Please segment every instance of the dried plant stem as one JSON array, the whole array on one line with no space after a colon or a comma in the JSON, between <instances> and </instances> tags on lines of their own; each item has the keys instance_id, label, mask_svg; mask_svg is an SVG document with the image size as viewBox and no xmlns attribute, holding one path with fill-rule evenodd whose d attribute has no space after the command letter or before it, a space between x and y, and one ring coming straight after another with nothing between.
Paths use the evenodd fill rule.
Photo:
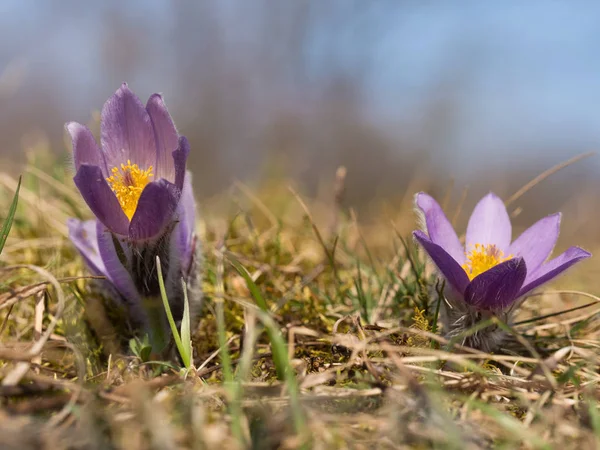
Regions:
<instances>
[{"instance_id":1,"label":"dried plant stem","mask_svg":"<svg viewBox=\"0 0 600 450\"><path fill-rule=\"evenodd\" d=\"M554 174L562 169L567 167L581 160L591 156L595 154L595 152L589 152L578 155L551 168L545 171L531 180L518 190L504 202L507 207L535 186L550 176Z\"/></svg>"}]
</instances>

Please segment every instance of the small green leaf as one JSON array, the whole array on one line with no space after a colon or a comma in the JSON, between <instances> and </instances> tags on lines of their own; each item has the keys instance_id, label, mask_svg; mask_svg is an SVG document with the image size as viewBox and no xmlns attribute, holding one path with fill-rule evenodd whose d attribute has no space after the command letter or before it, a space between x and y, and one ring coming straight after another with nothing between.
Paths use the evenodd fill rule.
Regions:
<instances>
[{"instance_id":1,"label":"small green leaf","mask_svg":"<svg viewBox=\"0 0 600 450\"><path fill-rule=\"evenodd\" d=\"M141 348L139 354L140 359L144 362L148 362L150 359L152 348L150 345L146 345L142 347Z\"/></svg>"},{"instance_id":2,"label":"small green leaf","mask_svg":"<svg viewBox=\"0 0 600 450\"><path fill-rule=\"evenodd\" d=\"M129 347L132 353L137 356L139 357L139 349L138 340L135 338L133 338L129 340Z\"/></svg>"},{"instance_id":3,"label":"small green leaf","mask_svg":"<svg viewBox=\"0 0 600 450\"><path fill-rule=\"evenodd\" d=\"M1 254L11 228L16 210L18 202L18 198L21 184L21 177L19 177L17 188L10 207L9 210L8 215L0 231L0 254Z\"/></svg>"},{"instance_id":4,"label":"small green leaf","mask_svg":"<svg viewBox=\"0 0 600 450\"><path fill-rule=\"evenodd\" d=\"M186 353L185 358L183 354L182 357L185 362L186 358L188 362L185 369L190 369L189 364L191 364L192 358L191 330L191 323L189 306L189 302L187 294L187 287L185 282L182 277L181 281L184 297L184 308L181 326L181 332L182 350Z\"/></svg>"}]
</instances>

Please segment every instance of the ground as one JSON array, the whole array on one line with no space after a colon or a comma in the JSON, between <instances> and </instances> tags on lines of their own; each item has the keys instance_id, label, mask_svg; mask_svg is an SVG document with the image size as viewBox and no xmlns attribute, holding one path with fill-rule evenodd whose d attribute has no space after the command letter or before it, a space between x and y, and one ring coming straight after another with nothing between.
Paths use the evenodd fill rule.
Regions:
<instances>
[{"instance_id":1,"label":"ground","mask_svg":"<svg viewBox=\"0 0 600 450\"><path fill-rule=\"evenodd\" d=\"M71 183L69 169L50 154L34 155L24 174L14 223L0 260L1 359L2 365L0 447L7 449L68 449L357 448L596 448L600 437L597 298L584 292L545 290L525 302L502 347L491 355L444 340L438 314L443 285L409 236L416 219L410 209L399 210L397 215L361 221L343 203L343 171L339 172L328 195L311 200L281 179L251 189L237 182L227 194L202 202L197 229L203 246L203 306L193 334L193 368L182 369L181 360L153 361L116 311L97 289L67 237L66 218L91 216ZM16 176L1 174L0 218L5 219L17 185ZM577 277L568 279L579 289L584 287Z\"/></svg>"}]
</instances>

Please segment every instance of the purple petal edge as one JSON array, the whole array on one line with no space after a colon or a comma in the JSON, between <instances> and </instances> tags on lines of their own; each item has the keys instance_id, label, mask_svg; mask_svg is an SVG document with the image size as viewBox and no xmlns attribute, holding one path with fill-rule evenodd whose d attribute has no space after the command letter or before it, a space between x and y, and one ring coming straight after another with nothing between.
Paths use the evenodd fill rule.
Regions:
<instances>
[{"instance_id":1,"label":"purple petal edge","mask_svg":"<svg viewBox=\"0 0 600 450\"><path fill-rule=\"evenodd\" d=\"M469 279L465 271L458 262L453 259L440 245L433 243L422 231L418 230L413 232L413 236L420 244L431 258L445 279L462 295L469 283Z\"/></svg>"},{"instance_id":2,"label":"purple petal edge","mask_svg":"<svg viewBox=\"0 0 600 450\"><path fill-rule=\"evenodd\" d=\"M175 212L182 192L175 185L164 179L149 183L144 189L141 195L129 228L129 238L134 241L150 239L160 234L169 223L173 221Z\"/></svg>"},{"instance_id":3,"label":"purple petal edge","mask_svg":"<svg viewBox=\"0 0 600 450\"><path fill-rule=\"evenodd\" d=\"M179 139L179 143L178 147L172 154L173 159L175 168L175 184L179 190L183 190L183 185L186 172L186 164L188 156L190 152L190 144L185 136L181 136Z\"/></svg>"},{"instance_id":4,"label":"purple petal edge","mask_svg":"<svg viewBox=\"0 0 600 450\"><path fill-rule=\"evenodd\" d=\"M467 287L465 293L465 302L480 309L487 310L501 310L506 308L512 304L516 299L527 274L527 267L523 258L515 258L497 265L475 277Z\"/></svg>"},{"instance_id":5,"label":"purple petal edge","mask_svg":"<svg viewBox=\"0 0 600 450\"><path fill-rule=\"evenodd\" d=\"M507 254L516 257L523 257L527 265L528 273L528 279L541 266L551 253L559 236L561 218L561 214L557 213L543 218L523 232L509 247Z\"/></svg>"},{"instance_id":6,"label":"purple petal edge","mask_svg":"<svg viewBox=\"0 0 600 450\"><path fill-rule=\"evenodd\" d=\"M459 239L453 227L441 207L434 198L425 193L421 192L415 195L415 202L417 206L424 214L426 223L427 233L431 241L445 249L459 264L465 263L465 255L464 248Z\"/></svg>"},{"instance_id":7,"label":"purple petal edge","mask_svg":"<svg viewBox=\"0 0 600 450\"><path fill-rule=\"evenodd\" d=\"M106 102L101 113L101 144L105 157L108 170L114 167L118 167L129 160L143 169L147 169L156 163L156 142L151 120L147 110L139 99L129 88L125 82Z\"/></svg>"},{"instance_id":8,"label":"purple petal edge","mask_svg":"<svg viewBox=\"0 0 600 450\"><path fill-rule=\"evenodd\" d=\"M106 276L106 270L98 249L96 220L81 221L71 217L67 222L69 237L83 258L87 266L93 275L102 275Z\"/></svg>"},{"instance_id":9,"label":"purple petal edge","mask_svg":"<svg viewBox=\"0 0 600 450\"><path fill-rule=\"evenodd\" d=\"M578 247L571 247L565 251L565 252L538 268L531 276L526 285L523 286L519 293L519 297L524 295L545 283L560 275L566 270L576 263L592 256L590 253Z\"/></svg>"},{"instance_id":10,"label":"purple petal edge","mask_svg":"<svg viewBox=\"0 0 600 450\"><path fill-rule=\"evenodd\" d=\"M172 154L179 146L178 132L161 95L159 94L154 94L147 100L146 109L151 119L155 137L157 153L155 167L156 179L164 178L171 182L175 182L175 167Z\"/></svg>"},{"instance_id":11,"label":"purple petal edge","mask_svg":"<svg viewBox=\"0 0 600 450\"><path fill-rule=\"evenodd\" d=\"M82 164L74 177L74 181L82 196L96 217L107 227L112 231L118 234L128 235L129 221L121 207L118 200L109 186L99 167Z\"/></svg>"},{"instance_id":12,"label":"purple petal edge","mask_svg":"<svg viewBox=\"0 0 600 450\"><path fill-rule=\"evenodd\" d=\"M472 250L475 244L488 245L494 245L505 254L511 242L511 238L512 228L509 216L502 200L493 193L489 193L480 200L475 207L469 220L467 225L465 249L467 253Z\"/></svg>"},{"instance_id":13,"label":"purple petal edge","mask_svg":"<svg viewBox=\"0 0 600 450\"><path fill-rule=\"evenodd\" d=\"M180 278L183 276L187 283L189 273L195 254L195 246L198 244L195 238L195 203L191 183L191 174L187 172L185 177L183 189L175 216L176 224L170 239L169 258L170 264L167 279L174 282L166 283L169 296L171 291L177 291L180 286Z\"/></svg>"},{"instance_id":14,"label":"purple petal edge","mask_svg":"<svg viewBox=\"0 0 600 450\"><path fill-rule=\"evenodd\" d=\"M119 241L119 245L121 240L111 234L110 230L98 221L97 224L97 238L99 253L104 263L106 270L106 275L112 284L119 293L125 303L139 316L139 309L141 306L141 299L130 274L121 260L115 248L115 240Z\"/></svg>"},{"instance_id":15,"label":"purple petal edge","mask_svg":"<svg viewBox=\"0 0 600 450\"><path fill-rule=\"evenodd\" d=\"M183 262L182 265L185 271L187 271L194 251L193 247L193 243L195 232L196 206L191 181L191 173L188 171L185 178L182 192L177 211L177 215L179 222L175 231L175 239Z\"/></svg>"},{"instance_id":16,"label":"purple petal edge","mask_svg":"<svg viewBox=\"0 0 600 450\"><path fill-rule=\"evenodd\" d=\"M104 176L108 176L108 172L104 156L93 135L87 127L76 122L70 122L65 125L65 128L71 137L72 143L73 157L76 171L84 164L100 167Z\"/></svg>"}]
</instances>

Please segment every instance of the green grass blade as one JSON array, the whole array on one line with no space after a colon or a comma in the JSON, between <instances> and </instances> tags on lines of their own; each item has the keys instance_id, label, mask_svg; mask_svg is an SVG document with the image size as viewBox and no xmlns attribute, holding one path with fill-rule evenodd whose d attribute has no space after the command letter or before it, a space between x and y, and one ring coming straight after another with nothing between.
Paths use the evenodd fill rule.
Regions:
<instances>
[{"instance_id":1,"label":"green grass blade","mask_svg":"<svg viewBox=\"0 0 600 450\"><path fill-rule=\"evenodd\" d=\"M264 313L269 314L269 310L267 304L258 287L245 267L229 254L228 256L228 260L236 270L244 279L249 290L257 305ZM276 339L273 329L273 327L267 327L267 333L272 346L273 356L273 362L276 369L278 380L284 380L285 376L285 362L280 354L275 351L275 344L274 339ZM287 353L283 356L287 359Z\"/></svg>"},{"instance_id":2,"label":"green grass blade","mask_svg":"<svg viewBox=\"0 0 600 450\"><path fill-rule=\"evenodd\" d=\"M15 193L7 216L0 232L0 254L1 254L11 228L16 210L18 202L18 198L21 184L21 177L19 177L18 182L17 188Z\"/></svg>"},{"instance_id":3,"label":"green grass blade","mask_svg":"<svg viewBox=\"0 0 600 450\"><path fill-rule=\"evenodd\" d=\"M189 361L185 368L189 369L192 359L191 329L190 311L189 306L189 302L187 294L187 287L185 282L182 277L181 281L184 297L184 308L181 326L181 333L182 349L185 353L185 358L183 354L182 357L183 359Z\"/></svg>"},{"instance_id":4,"label":"green grass blade","mask_svg":"<svg viewBox=\"0 0 600 450\"><path fill-rule=\"evenodd\" d=\"M239 274L243 277L252 296L261 310L268 312L268 308L267 304L258 287L255 283L247 269L236 259L232 256L228 254L228 259L229 261Z\"/></svg>"},{"instance_id":5,"label":"green grass blade","mask_svg":"<svg viewBox=\"0 0 600 450\"><path fill-rule=\"evenodd\" d=\"M226 330L223 300L224 292L223 273L224 273L222 253L219 252L216 275L216 289L217 295L215 299L215 311L217 323L217 329L220 352L219 354L223 370L223 376L225 383L225 388L229 394L229 410L231 418L231 429L233 434L239 443L241 448L248 448L247 442L243 426L244 413L241 404L241 398L243 391L240 381L234 379L233 365L227 342Z\"/></svg>"},{"instance_id":6,"label":"green grass blade","mask_svg":"<svg viewBox=\"0 0 600 450\"><path fill-rule=\"evenodd\" d=\"M308 436L305 416L300 404L300 392L295 373L288 357L288 351L287 346L280 332L276 323L266 311L258 316L264 324L270 337L273 355L273 360L277 359L281 364L283 372L283 380L288 391L294 426L297 434L306 439ZM305 445L300 448L306 448Z\"/></svg>"},{"instance_id":7,"label":"green grass blade","mask_svg":"<svg viewBox=\"0 0 600 450\"><path fill-rule=\"evenodd\" d=\"M160 259L157 255L156 260L160 291L163 304L167 317L176 345L181 356L184 364L186 368L189 368L191 363L189 359L190 358L186 358L186 353L183 347L182 342L173 317L168 300L164 283Z\"/></svg>"}]
</instances>

